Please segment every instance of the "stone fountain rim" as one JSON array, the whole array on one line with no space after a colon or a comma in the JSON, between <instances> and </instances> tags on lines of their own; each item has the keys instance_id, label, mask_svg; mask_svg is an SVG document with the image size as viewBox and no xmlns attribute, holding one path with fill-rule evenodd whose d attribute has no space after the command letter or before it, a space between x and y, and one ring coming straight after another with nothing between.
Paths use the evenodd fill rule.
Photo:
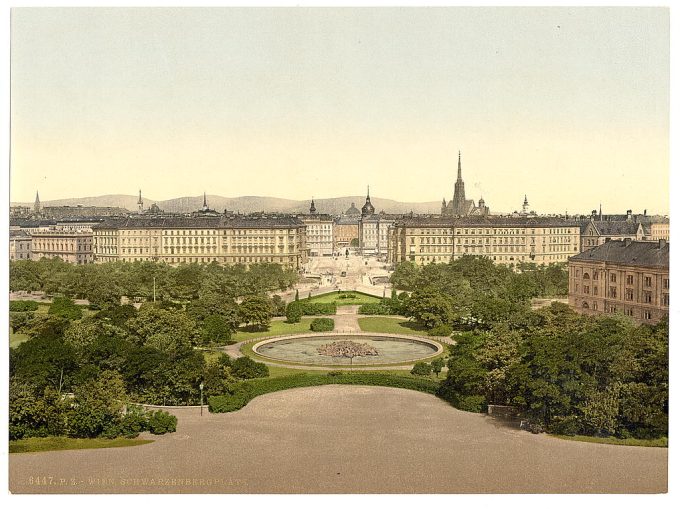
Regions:
<instances>
[{"instance_id":1,"label":"stone fountain rim","mask_svg":"<svg viewBox=\"0 0 680 509\"><path fill-rule=\"evenodd\" d=\"M436 352L426 356L413 359L406 359L402 361L387 364L395 366L403 365L432 358L437 356L444 352L444 346L438 341L420 336L390 333L375 333L374 332L327 332L323 333L313 332L298 334L283 335L272 337L259 341L252 346L253 352L259 356L278 363L293 362L278 357L274 357L264 354L257 349L262 346L271 343L287 340L310 338L328 337L331 341L333 338L358 336L361 337L404 339L415 342L423 343L435 348ZM332 366L334 365L315 362L305 362L295 361L295 364L313 366ZM372 366L369 364L356 364L356 366Z\"/></svg>"}]
</instances>

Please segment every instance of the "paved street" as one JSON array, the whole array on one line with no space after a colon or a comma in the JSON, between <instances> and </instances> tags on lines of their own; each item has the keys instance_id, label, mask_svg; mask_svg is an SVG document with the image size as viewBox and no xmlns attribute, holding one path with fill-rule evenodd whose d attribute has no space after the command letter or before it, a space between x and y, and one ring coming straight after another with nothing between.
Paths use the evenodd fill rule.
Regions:
<instances>
[{"instance_id":1,"label":"paved street","mask_svg":"<svg viewBox=\"0 0 680 509\"><path fill-rule=\"evenodd\" d=\"M172 410L179 418L177 433L159 437L151 444L130 448L49 452L10 455L10 490L15 493L143 493L150 492L173 493L200 492L229 493L560 493L653 493L667 490L667 449L616 446L567 441L508 428L483 415L459 411L433 396L407 390L381 387L324 386L283 391L258 397L236 413L199 415L198 408ZM43 485L51 476L53 485Z\"/></svg>"},{"instance_id":2,"label":"paved street","mask_svg":"<svg viewBox=\"0 0 680 509\"><path fill-rule=\"evenodd\" d=\"M342 256L332 257L310 257L305 267L305 272L302 276L303 279L312 279L319 282L302 282L296 286L299 291L301 297L313 296L338 290L355 290L381 297L385 295L389 297L391 292L391 287L381 281L376 281L372 278L387 278L389 274L386 262L380 261L375 257L365 257L355 254L351 254L347 257L343 254ZM295 289L285 292L271 292L278 294L287 302L293 301ZM346 276L341 275L344 270Z\"/></svg>"}]
</instances>

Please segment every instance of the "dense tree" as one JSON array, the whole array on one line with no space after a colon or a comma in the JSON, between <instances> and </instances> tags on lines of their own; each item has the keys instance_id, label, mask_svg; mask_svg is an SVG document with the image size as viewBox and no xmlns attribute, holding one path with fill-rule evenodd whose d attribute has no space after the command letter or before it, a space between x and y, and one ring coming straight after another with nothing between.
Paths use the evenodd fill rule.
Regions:
<instances>
[{"instance_id":1,"label":"dense tree","mask_svg":"<svg viewBox=\"0 0 680 509\"><path fill-rule=\"evenodd\" d=\"M201 331L201 341L203 345L218 344L226 344L231 338L231 334L233 330L231 326L223 316L219 315L209 315L204 319Z\"/></svg>"},{"instance_id":2,"label":"dense tree","mask_svg":"<svg viewBox=\"0 0 680 509\"><path fill-rule=\"evenodd\" d=\"M263 363L257 362L249 357L241 357L231 362L231 374L235 377L241 379L246 379L266 377L269 376L269 368Z\"/></svg>"},{"instance_id":3,"label":"dense tree","mask_svg":"<svg viewBox=\"0 0 680 509\"><path fill-rule=\"evenodd\" d=\"M239 307L240 320L247 325L252 325L264 329L268 327L273 314L272 305L269 298L263 295L252 295L244 298Z\"/></svg>"},{"instance_id":4,"label":"dense tree","mask_svg":"<svg viewBox=\"0 0 680 509\"><path fill-rule=\"evenodd\" d=\"M137 315L125 323L131 332L133 337L138 344L143 344L154 347L173 356L181 355L198 342L198 332L195 322L183 312L166 310L157 305L148 303L141 306Z\"/></svg>"},{"instance_id":5,"label":"dense tree","mask_svg":"<svg viewBox=\"0 0 680 509\"><path fill-rule=\"evenodd\" d=\"M55 297L48 310L48 314L67 319L68 320L79 320L82 316L82 308L76 305L72 299L65 297Z\"/></svg>"},{"instance_id":6,"label":"dense tree","mask_svg":"<svg viewBox=\"0 0 680 509\"><path fill-rule=\"evenodd\" d=\"M434 289L429 287L424 289L415 291L409 300L405 310L406 316L411 317L420 322L429 328L434 328L443 324L451 323L457 318L455 313L453 301L449 296L438 292Z\"/></svg>"}]
</instances>

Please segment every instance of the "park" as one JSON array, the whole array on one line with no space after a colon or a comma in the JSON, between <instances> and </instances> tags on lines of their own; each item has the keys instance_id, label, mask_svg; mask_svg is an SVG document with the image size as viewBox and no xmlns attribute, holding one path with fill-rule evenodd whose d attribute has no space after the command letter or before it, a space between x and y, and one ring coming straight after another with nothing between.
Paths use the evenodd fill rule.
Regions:
<instances>
[{"instance_id":1,"label":"park","mask_svg":"<svg viewBox=\"0 0 680 509\"><path fill-rule=\"evenodd\" d=\"M474 258L415 270L402 265L392 274L391 285L373 287L358 256L346 276L344 287L310 287L276 268L154 267L137 264L79 269L52 262L11 266L10 281L14 291L69 291L46 302L13 301L11 312L10 451L25 451L10 454L10 489L17 493L506 493L652 493L666 491L667 411L654 402L664 397L663 383L640 383L653 373L663 381L667 328L638 327L619 319L599 320L580 317L552 299L559 298L564 276L558 267L511 272ZM547 369L581 380L581 392L545 395L553 383L542 378ZM487 406L515 404L536 434L520 429L517 421L486 416ZM132 426L106 404L115 398L140 407L141 425ZM86 282L94 276L108 290L107 300L88 304L76 300L98 295ZM607 408L597 394L600 385L616 387L617 406ZM144 423L148 411L161 420L177 420L158 433ZM587 353L581 364L564 365L563 354L571 349ZM536 357L549 331L551 355ZM121 291L142 302L120 306ZM551 304L535 310L530 304L536 296ZM77 278L77 270L88 270L87 278ZM156 294L149 293L153 273Z\"/></svg>"}]
</instances>

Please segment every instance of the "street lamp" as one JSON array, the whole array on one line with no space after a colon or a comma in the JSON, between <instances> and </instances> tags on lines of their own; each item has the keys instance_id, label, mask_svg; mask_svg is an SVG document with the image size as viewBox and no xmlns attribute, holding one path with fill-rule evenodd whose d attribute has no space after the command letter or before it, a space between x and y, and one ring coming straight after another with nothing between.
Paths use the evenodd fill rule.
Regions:
<instances>
[{"instance_id":1,"label":"street lamp","mask_svg":"<svg viewBox=\"0 0 680 509\"><path fill-rule=\"evenodd\" d=\"M202 417L203 413L203 394L204 384L202 381L199 386L200 390L200 414Z\"/></svg>"}]
</instances>

